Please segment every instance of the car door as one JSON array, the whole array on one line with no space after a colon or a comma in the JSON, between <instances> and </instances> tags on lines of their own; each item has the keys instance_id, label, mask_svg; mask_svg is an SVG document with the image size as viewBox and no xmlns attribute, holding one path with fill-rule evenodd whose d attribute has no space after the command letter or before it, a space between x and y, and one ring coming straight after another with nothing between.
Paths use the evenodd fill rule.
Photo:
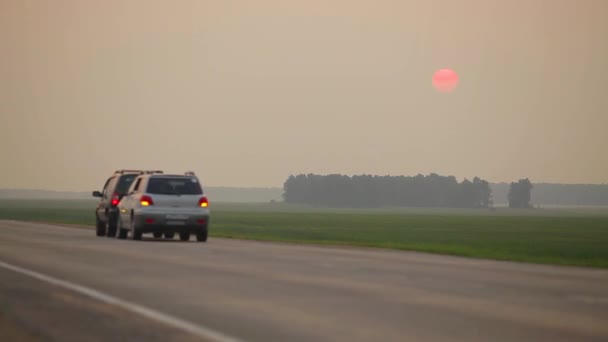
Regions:
<instances>
[{"instance_id":1,"label":"car door","mask_svg":"<svg viewBox=\"0 0 608 342\"><path fill-rule=\"evenodd\" d=\"M96 207L96 212L97 216L101 221L106 222L107 222L106 212L107 204L108 204L107 195L110 183L114 177L111 177L106 180L102 192L102 196L99 201Z\"/></svg>"}]
</instances>

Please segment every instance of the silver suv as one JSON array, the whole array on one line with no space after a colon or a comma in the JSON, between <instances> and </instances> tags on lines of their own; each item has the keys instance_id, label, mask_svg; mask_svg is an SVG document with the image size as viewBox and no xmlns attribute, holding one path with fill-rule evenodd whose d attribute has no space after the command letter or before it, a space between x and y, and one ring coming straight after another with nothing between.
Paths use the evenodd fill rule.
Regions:
<instances>
[{"instance_id":1,"label":"silver suv","mask_svg":"<svg viewBox=\"0 0 608 342\"><path fill-rule=\"evenodd\" d=\"M119 216L118 221L118 238L125 239L130 231L133 240L140 240L143 233L153 233L155 238L163 237L172 239L175 233L179 233L180 240L185 241L189 240L192 234L196 236L197 241L202 242L207 241L210 212L208 199L204 194L200 182L194 173L188 171L183 175L177 175L146 173L139 175L132 184L126 196L122 198L118 205Z\"/></svg>"}]
</instances>

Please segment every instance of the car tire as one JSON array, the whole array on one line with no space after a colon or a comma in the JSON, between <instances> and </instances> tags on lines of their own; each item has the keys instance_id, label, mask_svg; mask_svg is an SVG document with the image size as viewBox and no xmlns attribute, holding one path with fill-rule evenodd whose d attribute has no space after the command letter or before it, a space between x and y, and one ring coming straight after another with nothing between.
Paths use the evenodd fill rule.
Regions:
<instances>
[{"instance_id":1,"label":"car tire","mask_svg":"<svg viewBox=\"0 0 608 342\"><path fill-rule=\"evenodd\" d=\"M121 219L119 215L117 226L118 230L118 239L126 239L128 235L128 230L124 228L123 227Z\"/></svg>"},{"instance_id":2,"label":"car tire","mask_svg":"<svg viewBox=\"0 0 608 342\"><path fill-rule=\"evenodd\" d=\"M206 242L208 238L208 231L207 227L204 227L196 233L196 238L198 242Z\"/></svg>"},{"instance_id":3,"label":"car tire","mask_svg":"<svg viewBox=\"0 0 608 342\"><path fill-rule=\"evenodd\" d=\"M106 235L106 224L100 220L99 219L99 218L96 214L96 234L98 237L102 237Z\"/></svg>"},{"instance_id":4,"label":"car tire","mask_svg":"<svg viewBox=\"0 0 608 342\"><path fill-rule=\"evenodd\" d=\"M154 238L159 239L164 235L160 232L154 232L153 234Z\"/></svg>"},{"instance_id":5,"label":"car tire","mask_svg":"<svg viewBox=\"0 0 608 342\"><path fill-rule=\"evenodd\" d=\"M110 237L116 237L117 231L118 222L118 218L112 218L110 217L108 224L107 236Z\"/></svg>"},{"instance_id":6,"label":"car tire","mask_svg":"<svg viewBox=\"0 0 608 342\"><path fill-rule=\"evenodd\" d=\"M164 238L166 239L170 239L170 240L174 239L175 234L173 233L164 233Z\"/></svg>"},{"instance_id":7,"label":"car tire","mask_svg":"<svg viewBox=\"0 0 608 342\"><path fill-rule=\"evenodd\" d=\"M137 230L133 230L135 231L132 231L132 239L137 241L142 240L142 236L143 236L142 232Z\"/></svg>"},{"instance_id":8,"label":"car tire","mask_svg":"<svg viewBox=\"0 0 608 342\"><path fill-rule=\"evenodd\" d=\"M137 240L137 241L142 239L142 235L143 235L141 231L137 229L133 217L131 217L131 236L132 240Z\"/></svg>"},{"instance_id":9,"label":"car tire","mask_svg":"<svg viewBox=\"0 0 608 342\"><path fill-rule=\"evenodd\" d=\"M181 241L189 241L190 237L190 233L188 232L183 232L179 234L179 237Z\"/></svg>"}]
</instances>

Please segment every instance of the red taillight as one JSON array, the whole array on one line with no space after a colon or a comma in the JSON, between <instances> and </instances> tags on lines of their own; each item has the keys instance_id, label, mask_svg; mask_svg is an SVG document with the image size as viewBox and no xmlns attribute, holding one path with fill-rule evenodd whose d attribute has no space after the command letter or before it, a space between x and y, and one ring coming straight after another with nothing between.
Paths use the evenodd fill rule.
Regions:
<instances>
[{"instance_id":1,"label":"red taillight","mask_svg":"<svg viewBox=\"0 0 608 342\"><path fill-rule=\"evenodd\" d=\"M154 203L151 197L146 195L145 195L140 198L140 205L143 206L149 206L154 204Z\"/></svg>"},{"instance_id":2,"label":"red taillight","mask_svg":"<svg viewBox=\"0 0 608 342\"><path fill-rule=\"evenodd\" d=\"M205 208L209 206L209 203L207 198L205 197L201 197L199 201L199 206Z\"/></svg>"},{"instance_id":3,"label":"red taillight","mask_svg":"<svg viewBox=\"0 0 608 342\"><path fill-rule=\"evenodd\" d=\"M206 219L198 219L197 222L199 224L204 224L206 223Z\"/></svg>"},{"instance_id":4,"label":"red taillight","mask_svg":"<svg viewBox=\"0 0 608 342\"><path fill-rule=\"evenodd\" d=\"M155 223L155 220L152 218L146 218L145 221L146 224L151 224Z\"/></svg>"},{"instance_id":5,"label":"red taillight","mask_svg":"<svg viewBox=\"0 0 608 342\"><path fill-rule=\"evenodd\" d=\"M116 192L114 192L111 199L111 205L113 206L117 206L119 204L120 200L120 195Z\"/></svg>"}]
</instances>

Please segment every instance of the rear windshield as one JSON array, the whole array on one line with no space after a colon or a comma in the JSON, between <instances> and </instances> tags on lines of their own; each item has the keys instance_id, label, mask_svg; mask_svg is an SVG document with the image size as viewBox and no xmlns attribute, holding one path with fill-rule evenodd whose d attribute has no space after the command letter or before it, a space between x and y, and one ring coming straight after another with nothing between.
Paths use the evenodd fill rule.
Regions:
<instances>
[{"instance_id":1,"label":"rear windshield","mask_svg":"<svg viewBox=\"0 0 608 342\"><path fill-rule=\"evenodd\" d=\"M122 175L119 179L118 183L115 190L119 195L125 195L128 191L131 185L138 175L134 174L132 175Z\"/></svg>"},{"instance_id":2,"label":"rear windshield","mask_svg":"<svg viewBox=\"0 0 608 342\"><path fill-rule=\"evenodd\" d=\"M201 186L196 179L187 177L171 178L154 177L149 179L146 193L155 194L180 195L199 195L203 193Z\"/></svg>"}]
</instances>

